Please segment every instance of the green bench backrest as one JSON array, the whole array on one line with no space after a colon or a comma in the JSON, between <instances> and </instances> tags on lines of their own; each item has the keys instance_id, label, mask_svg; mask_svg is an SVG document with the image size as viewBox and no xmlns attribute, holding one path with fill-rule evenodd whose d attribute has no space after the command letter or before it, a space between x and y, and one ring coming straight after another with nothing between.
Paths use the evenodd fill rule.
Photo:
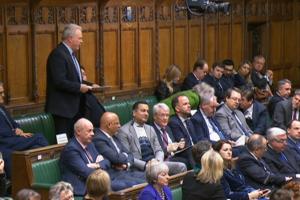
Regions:
<instances>
[{"instance_id":1,"label":"green bench backrest","mask_svg":"<svg viewBox=\"0 0 300 200\"><path fill-rule=\"evenodd\" d=\"M182 188L181 187L177 187L177 188L171 190L172 194L173 200L182 200Z\"/></svg>"},{"instance_id":2,"label":"green bench backrest","mask_svg":"<svg viewBox=\"0 0 300 200\"><path fill-rule=\"evenodd\" d=\"M20 116L15 119L16 122L20 124L21 127L24 132L39 133L43 134L50 144L56 144L56 139L55 135L54 122L52 117L51 114L43 113L39 113L41 114L36 114L30 115Z\"/></svg>"},{"instance_id":3,"label":"green bench backrest","mask_svg":"<svg viewBox=\"0 0 300 200\"><path fill-rule=\"evenodd\" d=\"M59 181L61 181L61 176L59 166L59 158L55 158L55 159L46 160L46 161L37 162L32 164L33 178L33 186L36 187L48 187L50 188L51 186Z\"/></svg>"}]
</instances>

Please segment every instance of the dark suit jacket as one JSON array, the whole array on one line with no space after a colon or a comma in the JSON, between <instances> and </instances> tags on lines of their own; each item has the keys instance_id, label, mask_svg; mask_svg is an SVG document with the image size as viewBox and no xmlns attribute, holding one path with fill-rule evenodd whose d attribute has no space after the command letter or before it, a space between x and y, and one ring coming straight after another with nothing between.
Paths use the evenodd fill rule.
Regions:
<instances>
[{"instance_id":1,"label":"dark suit jacket","mask_svg":"<svg viewBox=\"0 0 300 200\"><path fill-rule=\"evenodd\" d=\"M207 183L203 183L197 180L196 181L196 176L194 172L190 172L184 177L182 187L182 199L185 200L226 200L226 198L221 184L219 183L213 184Z\"/></svg>"},{"instance_id":2,"label":"dark suit jacket","mask_svg":"<svg viewBox=\"0 0 300 200\"><path fill-rule=\"evenodd\" d=\"M93 137L93 142L95 146L99 153L109 160L111 163L116 165L119 164L126 164L130 163L131 167L133 165L134 159L132 153L127 150L122 144L116 136L112 136L116 144L120 150L120 154L118 152L114 145L111 141L100 129L96 129L94 139Z\"/></svg>"},{"instance_id":3,"label":"dark suit jacket","mask_svg":"<svg viewBox=\"0 0 300 200\"><path fill-rule=\"evenodd\" d=\"M228 89L226 84L222 78L218 80L216 78L209 74L208 74L204 77L203 82L205 82L215 89L215 94L218 100L218 102L220 102L224 100L224 96L227 89ZM221 85L222 87L219 86ZM219 83L221 84L218 84Z\"/></svg>"},{"instance_id":4,"label":"dark suit jacket","mask_svg":"<svg viewBox=\"0 0 300 200\"><path fill-rule=\"evenodd\" d=\"M197 79L193 73L191 71L186 77L184 80L183 84L182 85L181 90L187 90L191 89L201 81L199 80L197 80Z\"/></svg>"},{"instance_id":5,"label":"dark suit jacket","mask_svg":"<svg viewBox=\"0 0 300 200\"><path fill-rule=\"evenodd\" d=\"M155 95L159 101L164 99L181 90L180 89L180 88L178 84L172 84L173 88L173 92L171 93L165 82L161 81L159 81L159 83L155 91Z\"/></svg>"},{"instance_id":6,"label":"dark suit jacket","mask_svg":"<svg viewBox=\"0 0 300 200\"><path fill-rule=\"evenodd\" d=\"M277 91L270 99L268 105L268 110L270 117L273 117L274 111L276 106L278 102L285 100L286 99L278 95Z\"/></svg>"},{"instance_id":7,"label":"dark suit jacket","mask_svg":"<svg viewBox=\"0 0 300 200\"><path fill-rule=\"evenodd\" d=\"M287 159L287 161L282 161L280 158L280 154L278 153L268 146L268 150L265 153L263 157L264 161L267 163L271 170L274 174L279 175L295 177L295 175L300 173L300 159L299 155L295 154L288 148L285 149L283 153Z\"/></svg>"},{"instance_id":8,"label":"dark suit jacket","mask_svg":"<svg viewBox=\"0 0 300 200\"><path fill-rule=\"evenodd\" d=\"M300 156L300 149L297 145L295 140L294 142L289 136L287 141L288 145L288 148L293 151L294 151L294 154L299 154Z\"/></svg>"},{"instance_id":9,"label":"dark suit jacket","mask_svg":"<svg viewBox=\"0 0 300 200\"><path fill-rule=\"evenodd\" d=\"M100 123L100 119L104 112L106 112L105 108L104 107L99 101L95 95L91 92L87 92L85 95L86 99L86 118L90 120L93 124L95 128L96 127L98 128L100 126L99 121Z\"/></svg>"},{"instance_id":10,"label":"dark suit jacket","mask_svg":"<svg viewBox=\"0 0 300 200\"><path fill-rule=\"evenodd\" d=\"M241 154L238 160L237 165L245 177L246 179L246 183L247 183L251 186L256 189L265 188L270 188L275 185L275 186L279 186L285 182L285 177L281 175L276 175L272 173L268 165L262 161L257 160L249 151L246 151L242 154Z\"/></svg>"},{"instance_id":11,"label":"dark suit jacket","mask_svg":"<svg viewBox=\"0 0 300 200\"><path fill-rule=\"evenodd\" d=\"M76 68L71 56L66 46L61 42L50 54L47 61L47 83L46 96L45 111L62 117L69 118L73 118L79 111L81 94L80 91L80 82Z\"/></svg>"},{"instance_id":12,"label":"dark suit jacket","mask_svg":"<svg viewBox=\"0 0 300 200\"><path fill-rule=\"evenodd\" d=\"M175 115L170 118L168 126L171 128L173 135L175 139L175 141L179 142L182 139L180 138L184 138L186 143L186 145L191 145L190 138L189 139L189 134L185 127L178 116L176 115ZM191 127L192 125L190 132L191 135L190 135L192 139L194 144L196 144L200 139L201 138L197 136L194 128L191 122Z\"/></svg>"},{"instance_id":13,"label":"dark suit jacket","mask_svg":"<svg viewBox=\"0 0 300 200\"><path fill-rule=\"evenodd\" d=\"M74 136L66 145L61 153L60 160L59 164L62 176L62 180L68 182L73 186L75 195L83 196L86 191L85 184L87 177L95 170L87 166L88 162L89 163L88 159L84 150ZM98 155L99 155L93 143L92 143L87 146L88 151L92 157L94 162L95 162ZM110 167L110 162L105 159L100 162L101 169L108 170Z\"/></svg>"},{"instance_id":14,"label":"dark suit jacket","mask_svg":"<svg viewBox=\"0 0 300 200\"><path fill-rule=\"evenodd\" d=\"M249 126L252 130L254 133L258 133L262 135L265 135L267 129L269 125L267 124L269 124L268 120L269 118L267 110L265 106L257 101L254 101L253 105L252 122L252 126Z\"/></svg>"},{"instance_id":15,"label":"dark suit jacket","mask_svg":"<svg viewBox=\"0 0 300 200\"><path fill-rule=\"evenodd\" d=\"M208 128L205 120L200 110L198 109L196 113L191 117L191 120L193 124L198 136L199 136L200 140L208 140L210 141L209 133L209 129ZM220 131L222 131L222 129L217 121L213 116L212 119L217 126ZM226 134L222 134L227 138L224 139L229 139Z\"/></svg>"},{"instance_id":16,"label":"dark suit jacket","mask_svg":"<svg viewBox=\"0 0 300 200\"><path fill-rule=\"evenodd\" d=\"M138 198L138 200L161 200L160 194L158 192L151 183L142 190ZM167 200L172 200L172 194L170 188L166 186L164 186L163 189L165 196Z\"/></svg>"},{"instance_id":17,"label":"dark suit jacket","mask_svg":"<svg viewBox=\"0 0 300 200\"><path fill-rule=\"evenodd\" d=\"M264 77L260 78L259 73L254 69L253 68L251 75L251 79L252 81L254 86L260 89L265 89L268 83L267 79Z\"/></svg>"},{"instance_id":18,"label":"dark suit jacket","mask_svg":"<svg viewBox=\"0 0 300 200\"><path fill-rule=\"evenodd\" d=\"M292 112L293 108L292 107L292 99L288 99L290 100L282 101L278 102L276 105L273 117L273 122L272 126L279 127L285 130L287 129L287 124L291 121L292 117Z\"/></svg>"}]
</instances>

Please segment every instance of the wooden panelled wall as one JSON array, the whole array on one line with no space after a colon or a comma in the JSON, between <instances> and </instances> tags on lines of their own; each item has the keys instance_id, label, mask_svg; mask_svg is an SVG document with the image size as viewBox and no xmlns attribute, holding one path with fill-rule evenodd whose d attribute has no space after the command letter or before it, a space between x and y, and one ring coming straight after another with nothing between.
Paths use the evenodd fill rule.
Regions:
<instances>
[{"instance_id":1,"label":"wooden panelled wall","mask_svg":"<svg viewBox=\"0 0 300 200\"><path fill-rule=\"evenodd\" d=\"M255 53L263 53L267 58L268 68L275 70L275 80L287 77L300 87L300 0L231 0L232 9L229 15L219 14L206 14L202 16L189 16L185 10L176 9L185 6L185 0L83 0L1 0L0 5L0 78L5 84L6 94L6 103L15 114L41 111L45 100L46 76L46 62L48 54L60 41L61 33L66 23L77 23L83 27L84 42L78 55L81 63L86 69L89 80L111 88L97 95L103 100L107 100L113 97L119 98L152 93L160 76L164 73L165 68L172 63L179 65L182 70L184 76L190 71L195 60L199 56L205 58L210 66L214 61L232 57L237 66L243 59L250 59ZM132 20L128 20L126 13L128 5L132 10Z\"/></svg>"}]
</instances>

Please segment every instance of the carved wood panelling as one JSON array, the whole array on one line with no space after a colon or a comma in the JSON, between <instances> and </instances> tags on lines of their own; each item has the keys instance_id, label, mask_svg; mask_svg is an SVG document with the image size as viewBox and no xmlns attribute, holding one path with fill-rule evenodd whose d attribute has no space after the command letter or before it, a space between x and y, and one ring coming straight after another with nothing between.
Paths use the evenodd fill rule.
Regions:
<instances>
[{"instance_id":1,"label":"carved wood panelling","mask_svg":"<svg viewBox=\"0 0 300 200\"><path fill-rule=\"evenodd\" d=\"M71 6L69 7L58 7L57 9L58 23L60 24L64 24L75 23L77 22L76 18L77 20L77 7Z\"/></svg>"},{"instance_id":2,"label":"carved wood panelling","mask_svg":"<svg viewBox=\"0 0 300 200\"><path fill-rule=\"evenodd\" d=\"M293 0L287 0L283 2L279 0L272 0L270 4L270 16L273 17L280 19L285 18L291 18L293 15Z\"/></svg>"},{"instance_id":3,"label":"carved wood panelling","mask_svg":"<svg viewBox=\"0 0 300 200\"><path fill-rule=\"evenodd\" d=\"M253 1L247 1L246 4L246 15L249 16L259 17L263 16L267 16L268 12L268 6L267 1L255 0L251 0Z\"/></svg>"},{"instance_id":4,"label":"carved wood panelling","mask_svg":"<svg viewBox=\"0 0 300 200\"><path fill-rule=\"evenodd\" d=\"M139 18L140 22L150 22L154 21L154 8L153 6L145 5L144 6L140 6L139 9Z\"/></svg>"},{"instance_id":5,"label":"carved wood panelling","mask_svg":"<svg viewBox=\"0 0 300 200\"><path fill-rule=\"evenodd\" d=\"M162 5L158 7L156 12L157 14L157 19L160 21L171 21L172 17L172 9L170 5Z\"/></svg>"},{"instance_id":6,"label":"carved wood panelling","mask_svg":"<svg viewBox=\"0 0 300 200\"><path fill-rule=\"evenodd\" d=\"M96 23L97 21L97 9L96 5L91 5L89 6L80 6L79 11L79 24L83 24Z\"/></svg>"},{"instance_id":7,"label":"carved wood panelling","mask_svg":"<svg viewBox=\"0 0 300 200\"><path fill-rule=\"evenodd\" d=\"M118 8L117 6L105 6L103 10L101 16L101 22L103 23L110 24L114 23L118 23L119 19L119 15Z\"/></svg>"},{"instance_id":8,"label":"carved wood panelling","mask_svg":"<svg viewBox=\"0 0 300 200\"><path fill-rule=\"evenodd\" d=\"M55 22L55 7L51 7L41 6L36 9L35 8L34 19L34 23L37 24L54 24Z\"/></svg>"},{"instance_id":9,"label":"carved wood panelling","mask_svg":"<svg viewBox=\"0 0 300 200\"><path fill-rule=\"evenodd\" d=\"M6 7L7 19L7 24L10 25L28 25L29 23L29 9L28 5L25 5L19 4L17 5L10 5Z\"/></svg>"},{"instance_id":10,"label":"carved wood panelling","mask_svg":"<svg viewBox=\"0 0 300 200\"><path fill-rule=\"evenodd\" d=\"M125 5L121 7L121 21L124 22L129 23L136 22L137 14L137 7L132 5Z\"/></svg>"}]
</instances>

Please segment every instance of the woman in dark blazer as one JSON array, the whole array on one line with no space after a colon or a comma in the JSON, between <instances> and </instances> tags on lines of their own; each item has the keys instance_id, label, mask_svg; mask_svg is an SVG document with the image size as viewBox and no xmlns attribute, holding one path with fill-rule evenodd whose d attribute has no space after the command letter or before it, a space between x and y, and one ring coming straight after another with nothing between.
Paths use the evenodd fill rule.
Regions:
<instances>
[{"instance_id":1,"label":"woman in dark blazer","mask_svg":"<svg viewBox=\"0 0 300 200\"><path fill-rule=\"evenodd\" d=\"M226 200L226 199L220 180L223 175L223 159L218 153L211 149L204 154L201 159L201 165L201 169L199 173L191 172L187 174L183 181L182 190L183 194L182 199L185 200ZM195 161L199 163L200 161Z\"/></svg>"},{"instance_id":2,"label":"woman in dark blazer","mask_svg":"<svg viewBox=\"0 0 300 200\"><path fill-rule=\"evenodd\" d=\"M255 190L253 187L249 186L245 183L245 179L241 172L235 166L235 161L232 157L232 147L230 142L223 140L219 141L213 145L213 149L218 152L219 152L224 162L224 172L221 181L225 194L228 199L235 200L249 200L258 199L262 200L266 198L263 196L270 192L267 190Z\"/></svg>"},{"instance_id":3,"label":"woman in dark blazer","mask_svg":"<svg viewBox=\"0 0 300 200\"><path fill-rule=\"evenodd\" d=\"M168 166L164 163L153 160L146 166L146 178L148 183L149 183L141 192L138 199L141 200L172 200L172 196L170 188L168 186L168 181L169 177L168 173L169 171Z\"/></svg>"}]
</instances>

